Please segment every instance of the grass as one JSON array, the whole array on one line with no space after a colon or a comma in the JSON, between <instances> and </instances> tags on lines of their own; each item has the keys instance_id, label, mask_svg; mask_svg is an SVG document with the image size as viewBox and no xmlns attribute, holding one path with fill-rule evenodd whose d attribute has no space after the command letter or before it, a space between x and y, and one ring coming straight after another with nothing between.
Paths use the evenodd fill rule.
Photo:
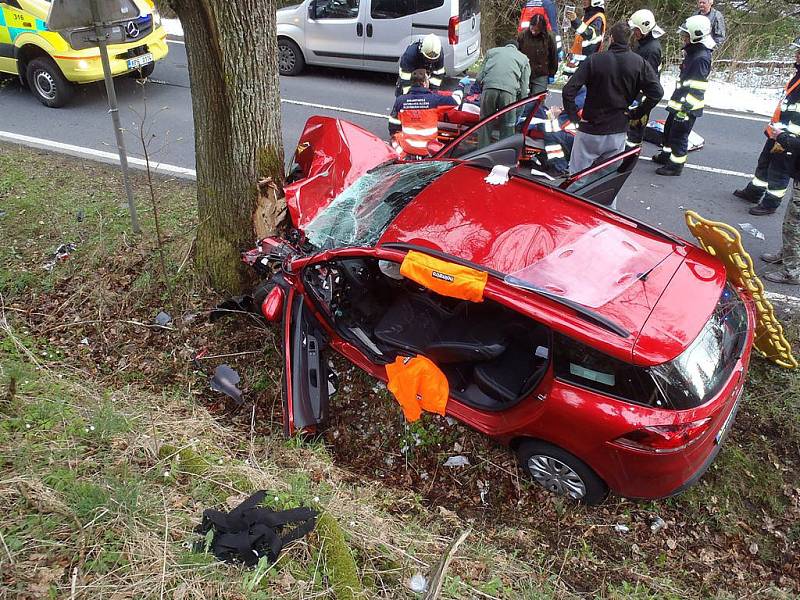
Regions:
<instances>
[{"instance_id":1,"label":"grass","mask_svg":"<svg viewBox=\"0 0 800 600\"><path fill-rule=\"evenodd\" d=\"M445 498L434 506L421 490L393 487L355 472L334 458L325 442L282 437L279 399L280 359L274 334L229 324L210 326L201 318L216 299L187 267L195 219L191 184L159 179L170 281L165 282L158 268L150 212L140 203L145 235L130 236L115 169L0 144L0 225L7 243L0 247L0 506L0 597L83 598L108 597L163 598L414 598L407 581L417 572L427 576L451 541L469 525L472 531L445 575L442 598L603 598L614 599L731 598L749 594L767 598L794 598L799 591L796 559L800 538L800 377L755 360L734 432L712 470L688 493L666 501L641 503L615 499L598 509L580 508L521 486L518 505L511 499L466 516ZM309 505L323 514L314 533L291 545L274 566L263 562L251 570L225 565L206 553L193 552L194 529L205 507L231 507L259 488L269 491L265 505L278 509ZM380 450L399 456L406 444L411 467L425 455L444 461L443 449L459 441L471 456L503 452L463 429L442 428L441 421L426 417L397 439L384 439ZM205 377L190 360L201 347L221 353L251 351L264 345L256 354L230 358L258 405L236 413L208 391ZM71 257L48 272L40 267L59 243L70 241L78 245ZM496 490L503 475L477 459L473 469ZM168 310L177 321L169 331L149 325L158 310ZM375 387L363 374L353 373L353 395ZM657 514L669 524L660 534L651 534L648 523ZM385 391L378 389L362 400L388 403ZM133 177L137 198L145 198L142 176ZM628 534L614 532L616 523L630 527ZM453 494L476 494L455 484Z\"/></svg>"}]
</instances>

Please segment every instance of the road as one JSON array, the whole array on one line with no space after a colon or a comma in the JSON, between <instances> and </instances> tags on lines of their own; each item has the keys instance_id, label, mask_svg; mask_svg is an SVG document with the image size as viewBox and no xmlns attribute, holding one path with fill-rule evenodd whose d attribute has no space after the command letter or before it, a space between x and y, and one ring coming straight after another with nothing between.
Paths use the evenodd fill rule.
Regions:
<instances>
[{"instance_id":1,"label":"road","mask_svg":"<svg viewBox=\"0 0 800 600\"><path fill-rule=\"evenodd\" d=\"M679 178L665 178L654 175L655 165L643 159L621 192L618 203L620 210L684 237L691 237L683 220L684 209L693 209L708 218L736 225L749 222L764 234L764 241L743 232L745 247L755 259L761 252L778 249L783 210L764 218L747 214L748 205L732 197L730 192L746 183L762 145L765 118L710 110L697 122L696 131L706 139L706 148L690 155L690 168ZM156 136L149 147L158 150L154 160L176 167L172 171L184 175L194 169L194 141L188 71L184 45L177 39L171 41L169 57L157 66L151 82L144 87L131 79L117 80L123 126L129 128L126 143L134 156L141 156L138 130L146 106L146 128ZM75 153L73 146L80 147L79 155L102 159L104 154L114 152L115 145L102 84L82 86L70 106L57 110L44 108L14 78L0 81L0 140L17 141ZM387 135L385 115L389 112L393 98L394 77L388 75L308 67L302 76L281 79L283 139L287 153L291 152L307 118L315 114L325 114L349 120L383 137ZM800 296L797 286L768 285L770 292ZM646 143L643 155L655 154L656 147ZM757 268L760 273L766 265L756 259ZM554 94L551 102L560 104L560 95ZM654 115L662 118L665 114L659 108Z\"/></svg>"}]
</instances>

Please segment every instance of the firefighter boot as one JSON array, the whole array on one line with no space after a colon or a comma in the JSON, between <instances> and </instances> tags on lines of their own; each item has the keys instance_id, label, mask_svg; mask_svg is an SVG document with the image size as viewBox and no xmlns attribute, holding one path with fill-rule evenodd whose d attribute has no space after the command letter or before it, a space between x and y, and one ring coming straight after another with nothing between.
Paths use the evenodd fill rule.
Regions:
<instances>
[{"instance_id":1,"label":"firefighter boot","mask_svg":"<svg viewBox=\"0 0 800 600\"><path fill-rule=\"evenodd\" d=\"M746 188L734 190L733 194L734 196L741 199L754 204L758 204L761 198L754 195L749 192L749 187L744 187Z\"/></svg>"},{"instance_id":2,"label":"firefighter boot","mask_svg":"<svg viewBox=\"0 0 800 600\"><path fill-rule=\"evenodd\" d=\"M670 153L663 150L657 154L651 157L652 162L661 165L667 165L669 161Z\"/></svg>"},{"instance_id":3,"label":"firefighter boot","mask_svg":"<svg viewBox=\"0 0 800 600\"><path fill-rule=\"evenodd\" d=\"M771 264L782 264L783 260L782 253L781 251L774 253L763 253L760 257L762 261Z\"/></svg>"},{"instance_id":4,"label":"firefighter boot","mask_svg":"<svg viewBox=\"0 0 800 600\"><path fill-rule=\"evenodd\" d=\"M677 164L670 162L668 163L658 169L654 172L658 175L667 176L681 176L683 169L684 164Z\"/></svg>"}]
</instances>

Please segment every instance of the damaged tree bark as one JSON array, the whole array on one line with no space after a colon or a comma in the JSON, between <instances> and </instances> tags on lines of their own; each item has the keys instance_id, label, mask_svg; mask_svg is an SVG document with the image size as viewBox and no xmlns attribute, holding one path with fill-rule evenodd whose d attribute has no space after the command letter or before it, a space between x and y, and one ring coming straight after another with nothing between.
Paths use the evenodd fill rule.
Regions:
<instances>
[{"instance_id":1,"label":"damaged tree bark","mask_svg":"<svg viewBox=\"0 0 800 600\"><path fill-rule=\"evenodd\" d=\"M277 57L276 0L169 0L169 4L179 17L184 31L191 85L195 132L199 225L197 235L195 264L199 273L206 275L210 283L221 292L235 293L241 289L246 277L239 258L240 251L250 246L256 238L274 232L281 219L285 209L278 183L283 179L283 155Z\"/></svg>"}]
</instances>

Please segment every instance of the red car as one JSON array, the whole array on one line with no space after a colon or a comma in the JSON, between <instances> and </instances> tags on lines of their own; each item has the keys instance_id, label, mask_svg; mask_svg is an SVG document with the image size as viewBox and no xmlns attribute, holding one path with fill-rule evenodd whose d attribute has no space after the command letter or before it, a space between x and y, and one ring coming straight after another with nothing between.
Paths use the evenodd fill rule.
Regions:
<instances>
[{"instance_id":1,"label":"red car","mask_svg":"<svg viewBox=\"0 0 800 600\"><path fill-rule=\"evenodd\" d=\"M268 238L243 259L268 276L253 298L267 320L281 322L285 350L284 419L287 434L323 428L333 381L325 354L331 349L380 380L387 381L385 366L399 355L424 355L446 374L450 391L446 414L509 446L533 480L555 493L589 504L600 503L610 491L623 496L650 499L674 495L696 482L713 461L734 419L752 348L755 312L751 297L727 283L723 263L692 244L607 208L637 161L638 150L628 151L568 179L552 179L520 162L526 153L529 116L516 119L513 135L491 133L508 114L500 113L472 128L429 160L401 163L386 143L352 124L324 117L311 117L300 140L286 194L294 229L285 239ZM481 303L442 296L400 274L400 264L410 250L488 275ZM528 115L525 101L507 110Z\"/></svg>"}]
</instances>

